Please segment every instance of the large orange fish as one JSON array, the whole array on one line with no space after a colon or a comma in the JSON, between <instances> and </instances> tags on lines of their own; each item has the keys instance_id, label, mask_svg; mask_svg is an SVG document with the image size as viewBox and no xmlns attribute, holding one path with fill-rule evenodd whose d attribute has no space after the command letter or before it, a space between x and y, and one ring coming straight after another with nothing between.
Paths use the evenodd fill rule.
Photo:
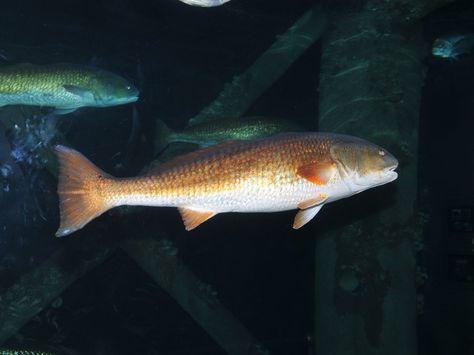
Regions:
<instances>
[{"instance_id":1,"label":"large orange fish","mask_svg":"<svg viewBox=\"0 0 474 355\"><path fill-rule=\"evenodd\" d=\"M60 200L60 227L55 235L65 236L83 227L89 222L111 208L123 205L164 206L178 207L186 229L191 230L217 214L225 212L272 212L299 209L292 227L298 229L311 220L325 204L395 180L397 176L395 169L398 164L397 159L384 149L364 140L351 136L327 133L285 133L261 139L244 141L230 141L175 158L150 171L147 175L130 178L116 178L103 172L78 152L63 146L56 146L60 166L58 192Z\"/></svg>"}]
</instances>

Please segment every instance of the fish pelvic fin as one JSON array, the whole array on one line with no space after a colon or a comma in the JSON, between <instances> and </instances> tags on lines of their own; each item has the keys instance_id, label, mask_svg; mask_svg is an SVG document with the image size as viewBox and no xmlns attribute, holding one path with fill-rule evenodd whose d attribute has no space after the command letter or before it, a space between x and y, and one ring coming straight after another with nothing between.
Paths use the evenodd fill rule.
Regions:
<instances>
[{"instance_id":1,"label":"fish pelvic fin","mask_svg":"<svg viewBox=\"0 0 474 355\"><path fill-rule=\"evenodd\" d=\"M298 229L305 225L306 224L313 219L323 206L323 204L321 204L306 209L302 209L298 211L295 217L293 225L293 229Z\"/></svg>"},{"instance_id":2,"label":"fish pelvic fin","mask_svg":"<svg viewBox=\"0 0 474 355\"><path fill-rule=\"evenodd\" d=\"M89 222L114 206L108 201L107 196L104 192L104 187L113 183L114 178L98 168L80 153L67 147L58 145L54 148L58 158L59 165L58 186L57 190L59 197L60 221L60 226L56 233L57 237L65 236L84 227Z\"/></svg>"},{"instance_id":3,"label":"fish pelvic fin","mask_svg":"<svg viewBox=\"0 0 474 355\"><path fill-rule=\"evenodd\" d=\"M181 215L184 224L187 231L194 229L217 214L213 211L200 210L196 209L187 207L179 207L178 209Z\"/></svg>"}]
</instances>

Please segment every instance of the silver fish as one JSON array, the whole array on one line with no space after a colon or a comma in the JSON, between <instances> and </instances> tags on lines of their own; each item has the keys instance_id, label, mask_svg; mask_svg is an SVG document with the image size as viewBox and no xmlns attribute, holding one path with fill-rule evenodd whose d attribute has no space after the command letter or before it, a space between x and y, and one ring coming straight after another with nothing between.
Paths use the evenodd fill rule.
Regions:
<instances>
[{"instance_id":1,"label":"silver fish","mask_svg":"<svg viewBox=\"0 0 474 355\"><path fill-rule=\"evenodd\" d=\"M445 59L459 59L459 57L466 55L470 53L474 47L474 34L463 34L461 35L456 35L444 36L439 38L435 40L433 44L432 51L433 56Z\"/></svg>"},{"instance_id":2,"label":"silver fish","mask_svg":"<svg viewBox=\"0 0 474 355\"><path fill-rule=\"evenodd\" d=\"M192 6L207 7L214 7L223 5L223 4L228 2L231 0L178 0L180 1L187 4Z\"/></svg>"}]
</instances>

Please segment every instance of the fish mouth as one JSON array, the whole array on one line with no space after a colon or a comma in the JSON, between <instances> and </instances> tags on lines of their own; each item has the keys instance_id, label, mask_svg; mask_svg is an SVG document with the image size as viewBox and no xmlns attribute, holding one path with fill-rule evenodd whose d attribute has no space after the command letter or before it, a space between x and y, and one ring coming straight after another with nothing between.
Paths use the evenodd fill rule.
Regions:
<instances>
[{"instance_id":1,"label":"fish mouth","mask_svg":"<svg viewBox=\"0 0 474 355\"><path fill-rule=\"evenodd\" d=\"M131 96L122 100L124 101L122 102L127 103L136 102L139 98L139 96L137 95L135 96Z\"/></svg>"},{"instance_id":2,"label":"fish mouth","mask_svg":"<svg viewBox=\"0 0 474 355\"><path fill-rule=\"evenodd\" d=\"M130 97L116 98L111 100L107 102L106 102L104 106L107 106L112 105L110 106L117 105L121 105L136 102L139 98L139 96L128 96Z\"/></svg>"},{"instance_id":3,"label":"fish mouth","mask_svg":"<svg viewBox=\"0 0 474 355\"><path fill-rule=\"evenodd\" d=\"M387 183L388 182L391 182L397 179L398 177L398 173L394 170L398 168L398 163L390 167L385 169L385 172L384 172L388 179Z\"/></svg>"}]
</instances>

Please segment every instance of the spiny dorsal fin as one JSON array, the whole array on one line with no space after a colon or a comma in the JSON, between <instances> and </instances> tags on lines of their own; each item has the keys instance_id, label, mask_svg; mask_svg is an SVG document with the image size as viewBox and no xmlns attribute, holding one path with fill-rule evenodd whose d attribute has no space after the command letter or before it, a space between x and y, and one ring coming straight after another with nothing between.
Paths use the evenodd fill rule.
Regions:
<instances>
[{"instance_id":1,"label":"spiny dorsal fin","mask_svg":"<svg viewBox=\"0 0 474 355\"><path fill-rule=\"evenodd\" d=\"M182 217L183 222L187 231L189 231L195 228L217 214L213 211L198 210L186 207L177 207Z\"/></svg>"},{"instance_id":2,"label":"spiny dorsal fin","mask_svg":"<svg viewBox=\"0 0 474 355\"><path fill-rule=\"evenodd\" d=\"M324 185L328 183L334 175L336 167L335 163L331 161L327 161L325 162L317 162L301 166L297 170L297 174L303 178L315 184Z\"/></svg>"},{"instance_id":3,"label":"spiny dorsal fin","mask_svg":"<svg viewBox=\"0 0 474 355\"><path fill-rule=\"evenodd\" d=\"M223 149L224 147L228 147L244 142L240 140L231 140L221 143L195 151L176 157L157 166L150 169L146 174L147 176L157 175L167 170L177 166L203 158L214 152Z\"/></svg>"}]
</instances>

